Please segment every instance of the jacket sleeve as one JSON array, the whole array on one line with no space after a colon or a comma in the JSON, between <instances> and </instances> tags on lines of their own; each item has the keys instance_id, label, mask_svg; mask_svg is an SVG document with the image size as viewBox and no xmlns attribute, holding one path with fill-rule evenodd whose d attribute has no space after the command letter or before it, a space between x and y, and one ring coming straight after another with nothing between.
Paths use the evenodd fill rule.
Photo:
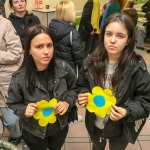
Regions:
<instances>
[{"instance_id":1,"label":"jacket sleeve","mask_svg":"<svg viewBox=\"0 0 150 150\"><path fill-rule=\"evenodd\" d=\"M23 51L22 48L19 36L17 34L13 26L10 21L8 21L6 26L5 29L3 37L2 38L4 39L2 39L5 43L4 42L5 48L7 50L1 50L0 48L0 63L1 65L5 64L3 65L12 64L17 64L15 63L19 62L20 58L21 58L22 52Z\"/></svg>"},{"instance_id":2,"label":"jacket sleeve","mask_svg":"<svg viewBox=\"0 0 150 150\"><path fill-rule=\"evenodd\" d=\"M8 94L7 103L8 107L12 109L17 116L19 116L19 118L24 118L24 114L25 112L26 106L24 102L24 98L22 92L22 86L21 86L23 82L18 76L13 76L8 89Z\"/></svg>"},{"instance_id":3,"label":"jacket sleeve","mask_svg":"<svg viewBox=\"0 0 150 150\"><path fill-rule=\"evenodd\" d=\"M82 65L83 64L84 54L83 46L81 45L81 41L80 36L78 32L79 31L74 30L73 31L72 36L73 34L72 39L72 52L75 63L77 64L80 69Z\"/></svg>"},{"instance_id":4,"label":"jacket sleeve","mask_svg":"<svg viewBox=\"0 0 150 150\"><path fill-rule=\"evenodd\" d=\"M67 88L68 88L66 93L63 95L63 99L67 102L69 103L70 108L71 108L76 104L77 96L77 79L76 75L74 71L70 65L64 61L65 65L65 67L66 77L65 77L67 84Z\"/></svg>"},{"instance_id":5,"label":"jacket sleeve","mask_svg":"<svg viewBox=\"0 0 150 150\"><path fill-rule=\"evenodd\" d=\"M86 74L87 70L85 63L87 63L87 58L86 58L83 63L83 65L79 71L79 76L77 81L78 89L78 93L83 93L92 91L90 89L90 87L89 82L87 78L88 74L87 72Z\"/></svg>"},{"instance_id":6,"label":"jacket sleeve","mask_svg":"<svg viewBox=\"0 0 150 150\"><path fill-rule=\"evenodd\" d=\"M133 96L131 99L131 96L127 102L126 102L125 106L128 110L130 113L130 114L126 119L127 122L131 122L135 121L139 119L146 118L149 116L150 112L150 76L147 70L145 71L144 71L141 69L139 69L139 70L135 75L134 79L133 79L135 84L130 86L134 86Z\"/></svg>"}]
</instances>

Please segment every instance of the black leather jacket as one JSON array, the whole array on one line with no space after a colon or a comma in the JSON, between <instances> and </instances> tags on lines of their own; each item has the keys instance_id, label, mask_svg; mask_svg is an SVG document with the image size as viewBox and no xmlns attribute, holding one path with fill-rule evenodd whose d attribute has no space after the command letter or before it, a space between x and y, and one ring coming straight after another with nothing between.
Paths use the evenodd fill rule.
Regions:
<instances>
[{"instance_id":1,"label":"black leather jacket","mask_svg":"<svg viewBox=\"0 0 150 150\"><path fill-rule=\"evenodd\" d=\"M14 110L15 114L19 116L21 124L21 125L24 129L38 137L43 138L45 137L47 127L40 127L37 120L33 119L33 117L29 118L25 118L24 116L25 110L28 104L32 102L38 102L38 101L43 99L48 101L50 100L50 96L48 92L39 81L40 80L36 79L35 86L35 90L33 94L32 95L27 92L24 79L25 74L24 70L21 70L13 75L8 92L8 98L7 103L10 108ZM53 91L54 98L58 100L65 101L69 103L69 109L68 111L74 106L75 106L77 97L77 93L76 79L77 81L76 75L73 70L67 63L63 62L62 64L62 60L56 60L56 76L54 80ZM68 112L67 113L62 116L57 115L57 118L59 122L62 129L68 125ZM64 63L66 64L63 66Z\"/></svg>"},{"instance_id":2,"label":"black leather jacket","mask_svg":"<svg viewBox=\"0 0 150 150\"><path fill-rule=\"evenodd\" d=\"M145 62L144 61L141 56L135 55L135 60L137 64L129 71L128 72L128 66L121 75L122 76L122 80L117 91L115 95L117 99L117 106L120 106L125 108L130 112L129 115L122 119L118 121L113 121L109 119L104 128L102 137L105 138L109 138L113 137L118 136L129 142L134 143L146 121L146 118L149 116L150 112L150 76L146 68ZM81 68L79 75L78 84L80 93L83 93L88 91L91 92L91 90L95 85L93 78L92 71L91 73L88 69L88 59L86 59L83 64L83 68ZM90 112L86 110L86 116L85 120L87 129L91 137L92 140L93 137L94 123L96 118L95 114ZM139 121L139 127L137 124Z\"/></svg>"}]
</instances>

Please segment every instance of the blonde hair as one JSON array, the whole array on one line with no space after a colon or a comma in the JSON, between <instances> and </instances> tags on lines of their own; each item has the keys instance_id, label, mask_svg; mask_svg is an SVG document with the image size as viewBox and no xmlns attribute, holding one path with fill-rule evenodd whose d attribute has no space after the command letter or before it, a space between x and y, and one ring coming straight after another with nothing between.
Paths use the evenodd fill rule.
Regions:
<instances>
[{"instance_id":1,"label":"blonde hair","mask_svg":"<svg viewBox=\"0 0 150 150\"><path fill-rule=\"evenodd\" d=\"M68 23L75 23L75 8L74 3L70 0L63 0L59 2L56 6L55 18L59 20L61 20Z\"/></svg>"}]
</instances>

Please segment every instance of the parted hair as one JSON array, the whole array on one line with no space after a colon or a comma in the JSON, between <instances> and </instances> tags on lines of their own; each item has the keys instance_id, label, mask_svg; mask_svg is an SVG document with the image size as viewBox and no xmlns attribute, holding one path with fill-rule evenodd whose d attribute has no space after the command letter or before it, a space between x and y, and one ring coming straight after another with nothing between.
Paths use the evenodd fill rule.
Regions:
<instances>
[{"instance_id":1,"label":"parted hair","mask_svg":"<svg viewBox=\"0 0 150 150\"><path fill-rule=\"evenodd\" d=\"M90 68L95 80L95 84L104 88L105 82L106 81L105 76L106 69L109 59L108 61L108 56L107 52L105 48L104 41L104 37L106 29L106 28L110 23L117 22L124 25L128 33L128 39L130 39L130 42L125 47L122 52L120 57L117 63L117 68L116 68L111 81L114 93L116 91L118 87L121 80L121 75L127 66L127 65L131 67L135 64L134 60L132 59L134 55L135 36L135 29L134 25L132 21L127 15L121 14L115 14L113 15L112 15L107 19L101 32L98 46L94 52L90 55L89 62L89 68Z\"/></svg>"},{"instance_id":2,"label":"parted hair","mask_svg":"<svg viewBox=\"0 0 150 150\"><path fill-rule=\"evenodd\" d=\"M74 3L70 0L63 0L59 2L56 6L55 18L59 20L61 20L68 23L75 23L75 8Z\"/></svg>"}]
</instances>

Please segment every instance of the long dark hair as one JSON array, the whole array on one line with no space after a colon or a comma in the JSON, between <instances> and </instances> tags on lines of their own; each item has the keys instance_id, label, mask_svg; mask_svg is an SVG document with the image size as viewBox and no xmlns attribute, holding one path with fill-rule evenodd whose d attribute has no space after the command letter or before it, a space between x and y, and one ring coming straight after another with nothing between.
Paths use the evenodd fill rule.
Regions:
<instances>
[{"instance_id":1,"label":"long dark hair","mask_svg":"<svg viewBox=\"0 0 150 150\"><path fill-rule=\"evenodd\" d=\"M112 77L112 79L111 81L114 92L116 91L119 84L121 80L121 74L124 70L128 63L129 62L133 64L131 65L135 64L131 61L134 54L135 36L135 29L134 25L129 17L123 14L114 14L107 19L101 32L100 37L99 43L97 48L91 55L89 59L89 67L91 70L93 74L95 80L95 84L96 84L104 88L105 82L105 77L106 67L108 63L108 55L104 45L104 36L107 25L113 22L118 22L123 24L128 32L128 38L130 38L130 42L125 47L117 63L118 63L117 67Z\"/></svg>"},{"instance_id":2,"label":"long dark hair","mask_svg":"<svg viewBox=\"0 0 150 150\"><path fill-rule=\"evenodd\" d=\"M25 80L27 81L26 84L27 88L28 86L28 91L31 95L34 90L35 78L37 71L36 65L33 59L32 55L30 55L30 52L31 42L34 37L42 33L44 33L48 35L51 39L53 43L54 48L55 50L55 46L53 38L52 38L50 29L44 26L39 24L40 25L36 25L28 28L25 35L24 48L25 52L24 59L22 66L21 65L20 70L21 68L25 68ZM53 79L55 75L55 54L53 54L53 57L50 62L47 69L48 76L51 76Z\"/></svg>"}]
</instances>

